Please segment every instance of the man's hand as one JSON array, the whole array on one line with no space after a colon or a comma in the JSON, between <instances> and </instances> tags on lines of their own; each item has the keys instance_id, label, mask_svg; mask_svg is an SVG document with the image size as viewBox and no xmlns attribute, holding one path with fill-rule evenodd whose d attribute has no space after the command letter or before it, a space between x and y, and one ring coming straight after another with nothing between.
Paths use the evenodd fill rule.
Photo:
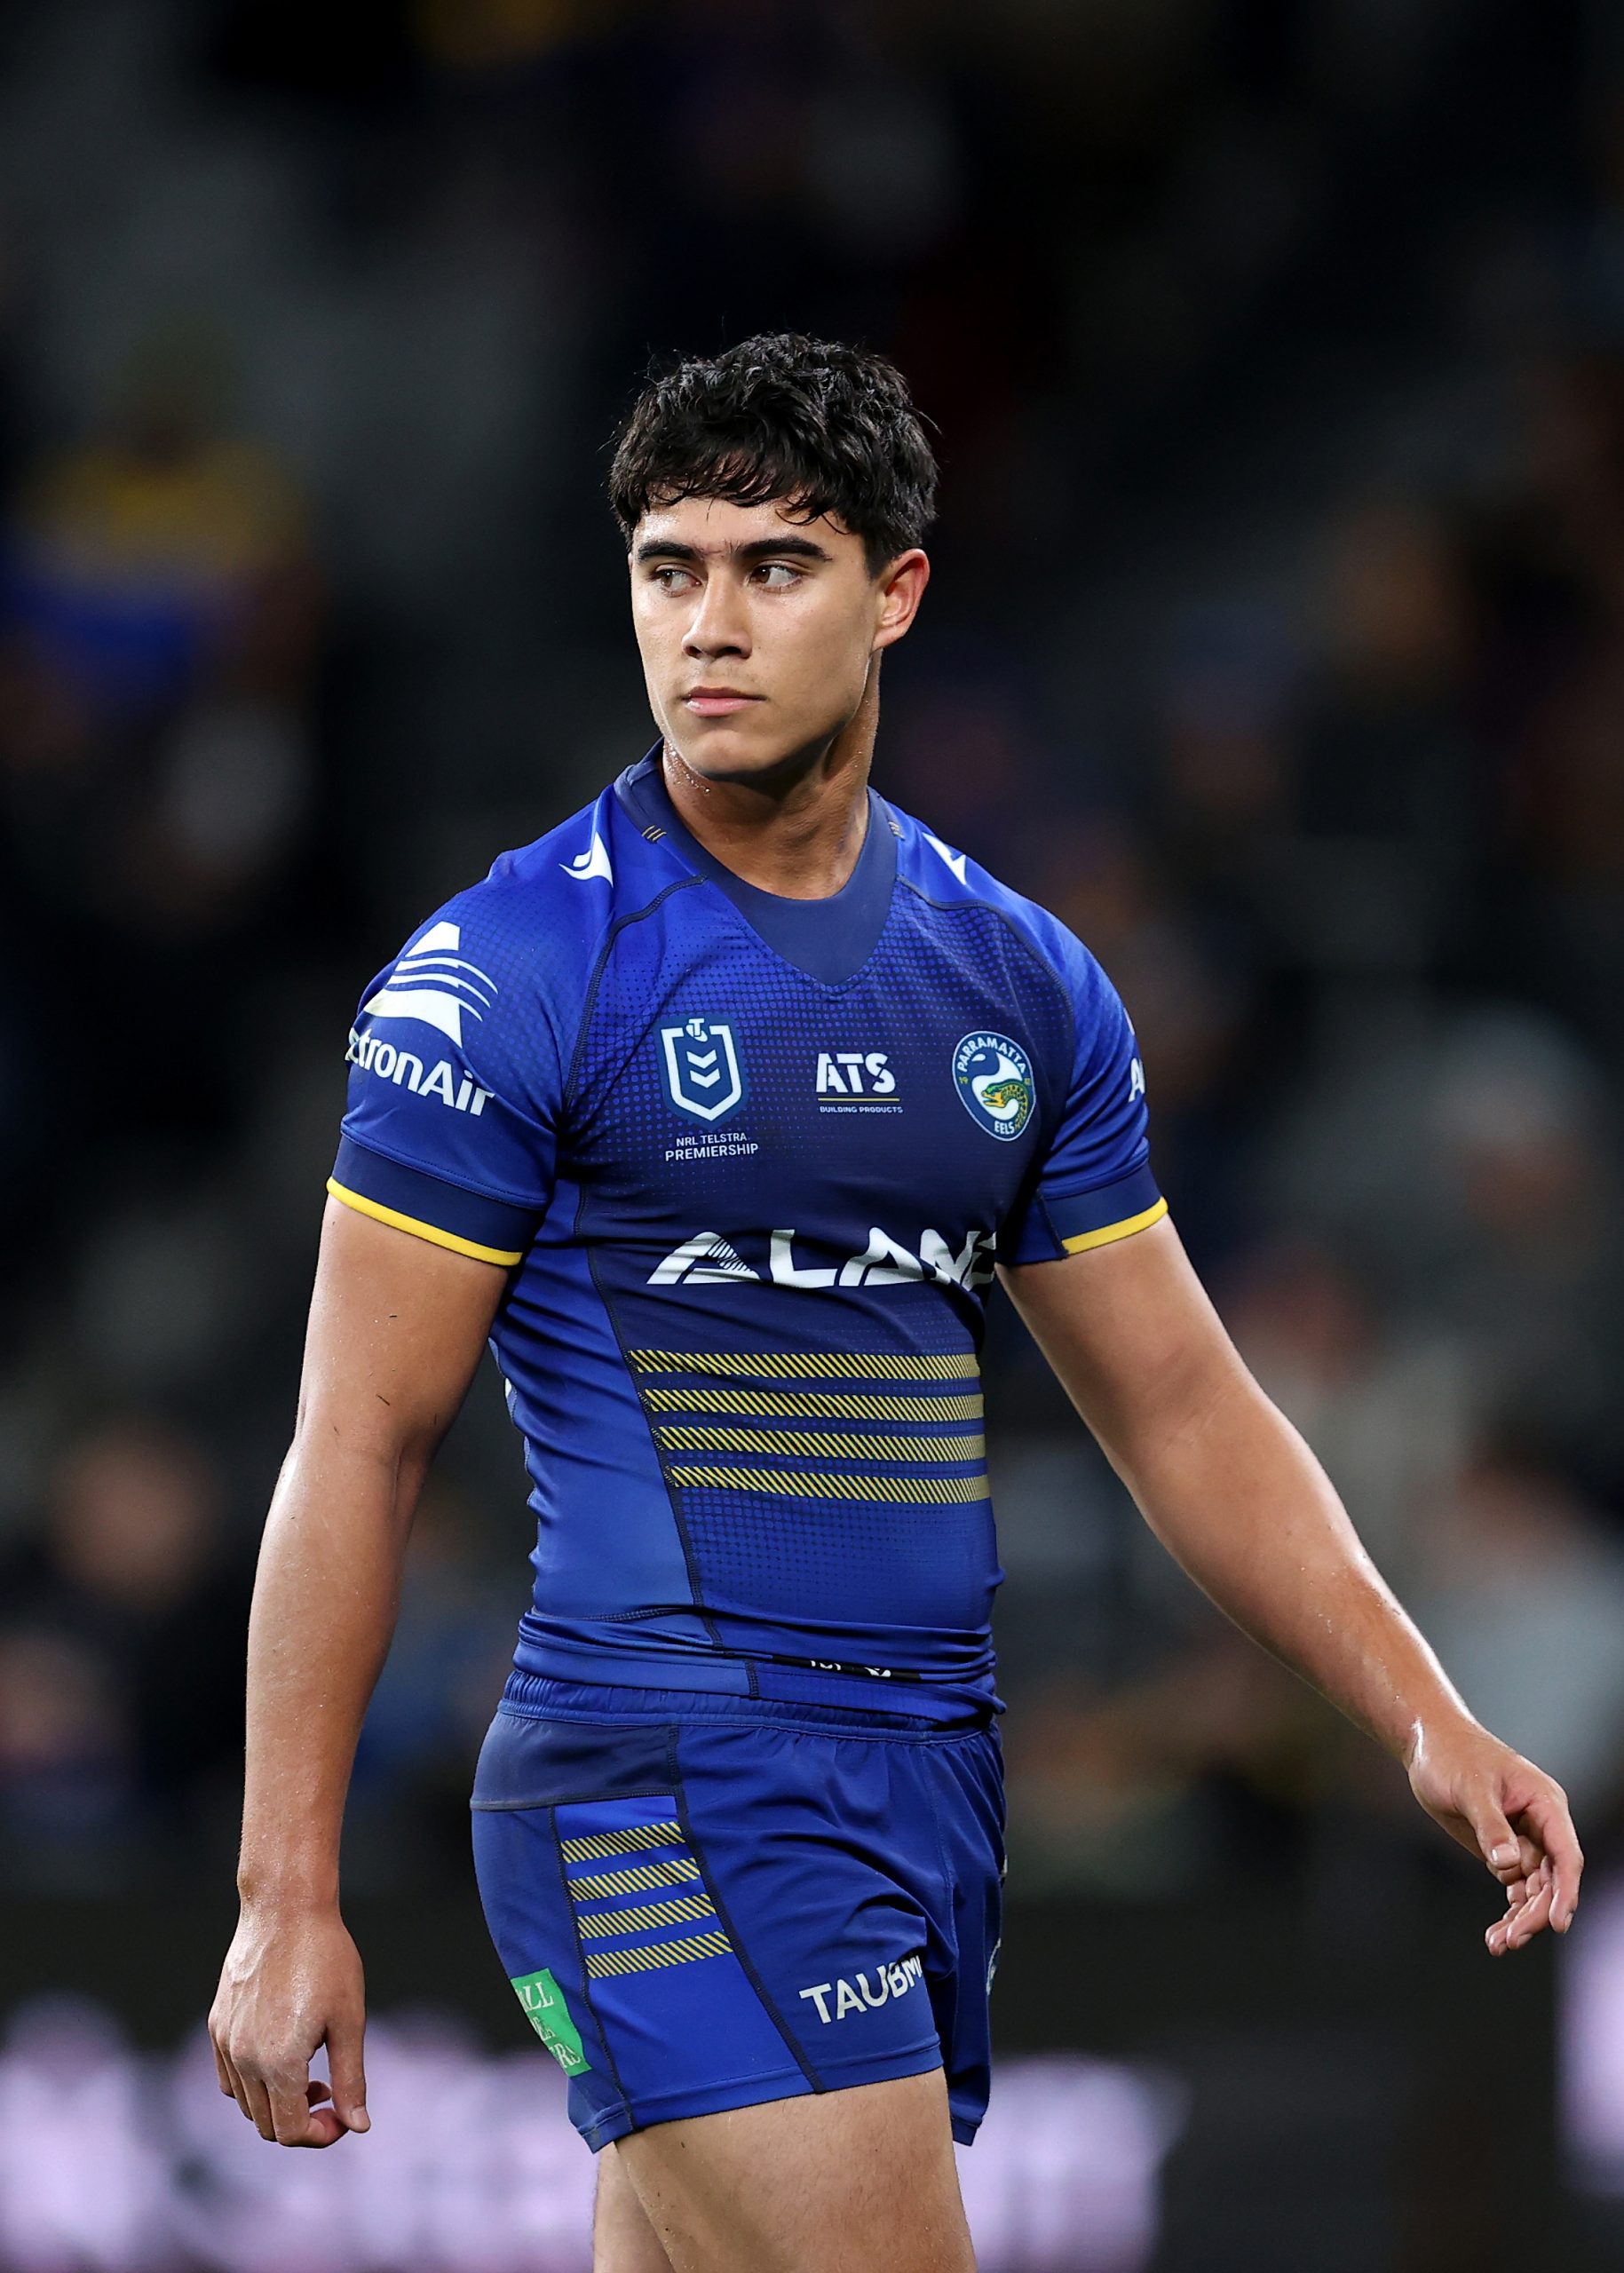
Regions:
<instances>
[{"instance_id":1,"label":"man's hand","mask_svg":"<svg viewBox=\"0 0 1624 2273\"><path fill-rule=\"evenodd\" d=\"M1562 1788L1549 1777L1473 1722L1431 1737L1418 1727L1406 1764L1416 1801L1462 1845L1479 1856L1507 1893L1507 1911L1485 1933L1486 1946L1495 1957L1524 1945L1547 1927L1565 1934L1576 1909L1584 1860Z\"/></svg>"},{"instance_id":2,"label":"man's hand","mask_svg":"<svg viewBox=\"0 0 1624 2273\"><path fill-rule=\"evenodd\" d=\"M329 2148L347 2132L368 2130L362 2053L365 2013L362 1968L355 1946L336 1910L294 1913L245 1907L224 1965L209 2024L222 2092L234 2099L265 2139L291 2147ZM309 2079L310 2061L321 2043L327 2044L331 2086Z\"/></svg>"}]
</instances>

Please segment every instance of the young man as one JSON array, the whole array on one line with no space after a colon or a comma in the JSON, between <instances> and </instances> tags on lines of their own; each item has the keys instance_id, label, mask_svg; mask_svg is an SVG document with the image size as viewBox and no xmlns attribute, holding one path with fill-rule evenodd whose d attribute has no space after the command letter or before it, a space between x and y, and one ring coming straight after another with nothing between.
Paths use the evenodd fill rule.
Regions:
<instances>
[{"instance_id":1,"label":"young man","mask_svg":"<svg viewBox=\"0 0 1624 2273\"><path fill-rule=\"evenodd\" d=\"M1247 1375L1187 1263L1148 1169L1143 1074L1129 1021L1107 979L1074 937L869 788L883 653L907 632L923 598L936 469L901 379L873 355L775 337L674 369L637 404L611 473L658 746L582 812L448 903L368 991L350 1045L351 1097L322 1237L298 1424L267 1525L251 1632L242 1914L211 2020L222 2085L268 2140L319 2147L365 2127L361 1967L338 1913L338 1833L353 1743L387 1643L414 1500L488 1335L506 1379L540 1519L535 1597L475 1782L475 1859L492 1936L525 2009L570 2077L570 2113L600 2160L598 2273L957 2273L973 2264L951 2155L983 2114L1000 1902L1002 1810L988 1618L996 1572L977 1366L984 1301L998 1276L1159 1536L1211 1596L1401 1761L1418 1800L1507 1889L1496 1953L1572 1921L1582 1861L1560 1789L1476 1723L1364 1554L1315 1459ZM325 2041L331 2093L307 2071Z\"/></svg>"}]
</instances>

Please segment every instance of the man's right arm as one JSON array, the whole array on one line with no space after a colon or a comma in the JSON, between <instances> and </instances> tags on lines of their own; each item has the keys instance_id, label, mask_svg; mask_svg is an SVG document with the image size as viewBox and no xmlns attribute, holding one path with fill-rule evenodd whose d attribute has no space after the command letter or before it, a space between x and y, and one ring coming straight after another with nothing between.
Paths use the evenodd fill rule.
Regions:
<instances>
[{"instance_id":1,"label":"man's right arm","mask_svg":"<svg viewBox=\"0 0 1624 2273\"><path fill-rule=\"evenodd\" d=\"M464 1398L506 1281L505 1271L386 1225L329 1200L323 1225L295 1436L274 1493L262 1546L249 1634L247 1741L238 1924L209 2023L222 2086L265 2137L287 2145L325 2146L367 2124L362 2065L364 1999L360 1963L339 1913L338 1855L344 1806L360 1727L392 1634L407 1541L421 1485L435 1449ZM308 2082L309 2061L325 2041L332 2088Z\"/></svg>"}]
</instances>

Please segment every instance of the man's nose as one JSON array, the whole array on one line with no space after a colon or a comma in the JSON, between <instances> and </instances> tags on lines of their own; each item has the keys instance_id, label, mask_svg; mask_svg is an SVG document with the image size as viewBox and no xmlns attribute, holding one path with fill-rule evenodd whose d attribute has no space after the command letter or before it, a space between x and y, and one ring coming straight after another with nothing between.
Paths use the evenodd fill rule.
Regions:
<instances>
[{"instance_id":1,"label":"man's nose","mask_svg":"<svg viewBox=\"0 0 1624 2273\"><path fill-rule=\"evenodd\" d=\"M728 577L713 575L707 580L695 603L684 643L685 652L694 657L748 653L749 647L748 616L741 597Z\"/></svg>"}]
</instances>

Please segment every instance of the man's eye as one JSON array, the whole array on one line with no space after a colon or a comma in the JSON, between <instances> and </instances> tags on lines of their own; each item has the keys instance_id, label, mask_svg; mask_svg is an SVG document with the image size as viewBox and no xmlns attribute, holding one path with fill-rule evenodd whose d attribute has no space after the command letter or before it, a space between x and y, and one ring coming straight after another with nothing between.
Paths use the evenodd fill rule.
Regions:
<instances>
[{"instance_id":1,"label":"man's eye","mask_svg":"<svg viewBox=\"0 0 1624 2273\"><path fill-rule=\"evenodd\" d=\"M653 581L664 591L677 591L691 580L690 572L679 566L669 565L658 567L653 572Z\"/></svg>"},{"instance_id":2,"label":"man's eye","mask_svg":"<svg viewBox=\"0 0 1624 2273\"><path fill-rule=\"evenodd\" d=\"M757 576L770 589L787 590L800 580L800 572L788 563L760 563L756 572Z\"/></svg>"}]
</instances>

